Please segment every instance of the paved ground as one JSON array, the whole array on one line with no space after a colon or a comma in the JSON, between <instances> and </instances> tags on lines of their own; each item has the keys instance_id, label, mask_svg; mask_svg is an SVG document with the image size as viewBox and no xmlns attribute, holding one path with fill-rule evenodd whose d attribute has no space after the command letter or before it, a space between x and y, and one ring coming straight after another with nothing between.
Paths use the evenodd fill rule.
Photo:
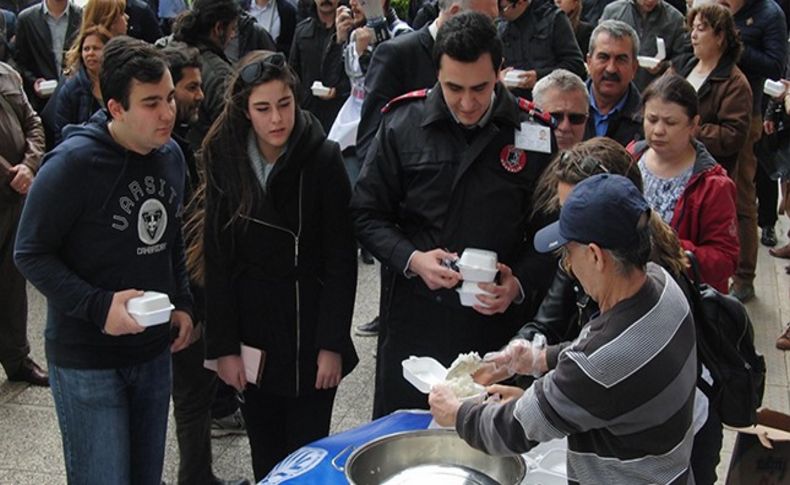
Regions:
<instances>
[{"instance_id":1,"label":"paved ground","mask_svg":"<svg viewBox=\"0 0 790 485\"><path fill-rule=\"evenodd\" d=\"M7 382L4 374L0 370L0 484L27 485L65 484L65 479L60 438L50 391ZM764 405L790 414L790 383L788 370L790 355L774 349L774 339L783 327L783 322L790 321L790 277L785 274L784 268L790 261L778 260L769 256L765 248L761 248L756 286L758 297L748 305L755 326L757 347L766 357L768 368L767 386ZM367 422L371 414L374 365L373 354L374 338L354 338L361 361L356 370L341 384L333 413L332 432L339 432ZM230 437L213 440L214 466L217 475L223 477L252 477L246 438ZM378 276L376 267L361 265L354 325L369 320L377 313ZM45 312L45 306L41 295L30 289L30 336L34 359L44 362L42 336ZM169 484L175 479L177 467L177 449L172 428L168 432L165 478ZM733 433L726 431L719 476L723 478L733 444ZM776 227L782 235L786 228ZM787 241L782 237L780 245Z\"/></svg>"}]
</instances>

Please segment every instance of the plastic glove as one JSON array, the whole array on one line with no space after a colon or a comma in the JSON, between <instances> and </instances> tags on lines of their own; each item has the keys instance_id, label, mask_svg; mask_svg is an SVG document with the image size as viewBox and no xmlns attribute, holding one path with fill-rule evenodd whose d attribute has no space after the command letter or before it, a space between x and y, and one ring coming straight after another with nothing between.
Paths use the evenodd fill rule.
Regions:
<instances>
[{"instance_id":1,"label":"plastic glove","mask_svg":"<svg viewBox=\"0 0 790 485\"><path fill-rule=\"evenodd\" d=\"M498 367L503 367L507 369L511 376L515 374L526 375L531 375L538 378L542 373L539 362L546 343L545 337L541 334L535 334L532 341L521 339L515 339L508 343L508 345L499 352L491 352L486 354L483 359L486 362L493 362Z\"/></svg>"}]
</instances>

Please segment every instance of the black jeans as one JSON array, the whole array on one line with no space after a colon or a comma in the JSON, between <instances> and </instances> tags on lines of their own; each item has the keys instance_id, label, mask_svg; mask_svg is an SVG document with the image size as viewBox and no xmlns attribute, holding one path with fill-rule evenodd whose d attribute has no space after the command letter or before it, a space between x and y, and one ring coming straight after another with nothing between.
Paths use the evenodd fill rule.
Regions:
<instances>
[{"instance_id":1,"label":"black jeans","mask_svg":"<svg viewBox=\"0 0 790 485\"><path fill-rule=\"evenodd\" d=\"M13 261L14 242L22 206L21 198L19 201L8 201L0 200L0 363L8 376L15 373L28 355L30 350L27 335L27 305L26 282L17 269Z\"/></svg>"},{"instance_id":2,"label":"black jeans","mask_svg":"<svg viewBox=\"0 0 790 485\"><path fill-rule=\"evenodd\" d=\"M275 465L294 451L311 442L327 436L329 432L333 404L337 388L317 391L312 394L291 398L274 395L249 385L244 393L244 401L241 408L246 423L251 452L255 481L257 482L264 478Z\"/></svg>"},{"instance_id":3,"label":"black jeans","mask_svg":"<svg viewBox=\"0 0 790 485\"><path fill-rule=\"evenodd\" d=\"M213 482L211 443L211 409L218 380L215 373L204 368L203 363L205 356L204 340L202 336L197 341L185 349L172 355L173 365L173 397L176 432L179 450L179 463L178 480L179 484L209 485Z\"/></svg>"},{"instance_id":4,"label":"black jeans","mask_svg":"<svg viewBox=\"0 0 790 485\"><path fill-rule=\"evenodd\" d=\"M756 190L758 202L758 227L763 228L770 227L774 227L778 220L777 210L778 200L778 182L771 179L761 165L758 162L755 176Z\"/></svg>"},{"instance_id":5,"label":"black jeans","mask_svg":"<svg viewBox=\"0 0 790 485\"><path fill-rule=\"evenodd\" d=\"M237 395L237 391L232 387L219 380L218 379L213 396L213 401L211 407L211 415L212 419L221 419L234 413L239 407Z\"/></svg>"},{"instance_id":6,"label":"black jeans","mask_svg":"<svg viewBox=\"0 0 790 485\"><path fill-rule=\"evenodd\" d=\"M709 406L708 417L702 428L695 434L690 462L695 481L695 485L715 485L717 478L716 469L720 459L720 452L722 445L722 424L718 415L711 402Z\"/></svg>"}]
</instances>

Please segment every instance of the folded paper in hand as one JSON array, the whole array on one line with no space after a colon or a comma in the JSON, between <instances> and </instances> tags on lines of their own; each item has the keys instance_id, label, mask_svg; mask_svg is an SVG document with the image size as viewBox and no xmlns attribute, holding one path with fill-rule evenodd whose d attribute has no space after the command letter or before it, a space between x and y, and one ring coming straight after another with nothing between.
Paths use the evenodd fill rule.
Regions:
<instances>
[{"instance_id":1,"label":"folded paper in hand","mask_svg":"<svg viewBox=\"0 0 790 485\"><path fill-rule=\"evenodd\" d=\"M266 351L243 344L241 346L241 357L245 370L246 381L259 387L265 362ZM217 359L209 359L204 361L204 367L217 373Z\"/></svg>"}]
</instances>

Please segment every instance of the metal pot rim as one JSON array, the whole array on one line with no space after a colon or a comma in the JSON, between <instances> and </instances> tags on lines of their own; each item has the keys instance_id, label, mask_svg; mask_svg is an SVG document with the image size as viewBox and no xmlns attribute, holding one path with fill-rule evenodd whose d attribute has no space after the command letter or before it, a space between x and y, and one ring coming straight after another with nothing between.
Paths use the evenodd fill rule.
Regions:
<instances>
[{"instance_id":1,"label":"metal pot rim","mask_svg":"<svg viewBox=\"0 0 790 485\"><path fill-rule=\"evenodd\" d=\"M400 431L380 436L376 438L372 439L353 450L343 466L342 469L348 482L352 484L352 479L350 470L358 456L370 449L383 443L397 440L407 436L434 436L451 435L461 439L454 429L444 428L432 428L430 429L412 430ZM513 459L517 462L520 469L522 478L526 475L527 466L524 458L520 455L516 455L505 457L494 457L492 454L492 458L504 458ZM338 454L333 461L333 466L340 471L340 467L334 465L334 461L345 453L352 447L347 447Z\"/></svg>"}]
</instances>

